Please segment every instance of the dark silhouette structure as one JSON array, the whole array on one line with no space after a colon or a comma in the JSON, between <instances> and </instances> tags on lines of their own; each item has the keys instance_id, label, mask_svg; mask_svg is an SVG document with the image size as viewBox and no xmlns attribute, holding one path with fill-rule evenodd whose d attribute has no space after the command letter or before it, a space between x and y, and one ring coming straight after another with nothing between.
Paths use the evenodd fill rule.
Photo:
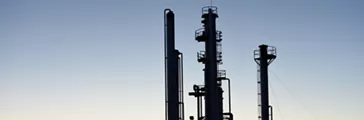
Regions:
<instances>
[{"instance_id":1,"label":"dark silhouette structure","mask_svg":"<svg viewBox=\"0 0 364 120\"><path fill-rule=\"evenodd\" d=\"M205 44L205 49L197 53L197 61L204 64L204 85L193 85L193 92L189 92L189 96L194 96L197 100L197 120L233 120L233 115L231 109L231 96L230 79L226 77L226 71L219 69L219 65L223 65L222 58L222 32L217 30L216 29L216 19L218 18L217 7L213 6L202 7L202 20L203 28L197 29L195 32L195 40ZM183 73L183 54L175 48L175 36L174 13L169 9L165 9L164 13L165 55L165 94L166 109L165 107L166 120L184 120ZM268 65L273 62L276 57L276 51L275 47L264 45L260 45L258 50L254 50L254 59L259 66L258 71L260 79L258 81L259 90L258 94L259 100L259 120L269 120L269 116L273 120L273 107L269 105L268 76ZM224 92L221 86L223 85L223 81L227 81L228 89L228 112L224 111L223 106L223 94ZM194 120L194 116L190 116L190 120Z\"/></svg>"},{"instance_id":2,"label":"dark silhouette structure","mask_svg":"<svg viewBox=\"0 0 364 120\"><path fill-rule=\"evenodd\" d=\"M165 93L166 93L165 97L166 107L166 120L184 120L184 112L183 91L183 74L182 76L183 70L183 60L182 53L181 53L176 49L175 48L175 36L174 13L170 9L166 9L164 12L164 16L165 24L164 22L165 36L165 79L166 89Z\"/></svg>"},{"instance_id":3,"label":"dark silhouette structure","mask_svg":"<svg viewBox=\"0 0 364 120\"><path fill-rule=\"evenodd\" d=\"M205 42L205 50L197 53L197 61L202 63L205 65L204 72L204 85L194 85L193 88L194 92L190 92L189 95L197 98L197 120L232 120L233 116L231 112L231 100L230 79L226 77L226 70L219 70L218 66L222 64L222 54L221 50L222 32L216 30L216 19L218 18L217 7L212 6L202 7L202 18L203 28L199 29L195 31L195 39L199 42ZM165 93L166 103L165 107L166 120L184 120L183 83L183 55L175 47L174 18L174 14L169 8L164 11L165 45L165 79L166 89ZM228 81L229 107L228 112L223 112L223 98L222 81ZM194 119L192 115L189 119Z\"/></svg>"},{"instance_id":4,"label":"dark silhouette structure","mask_svg":"<svg viewBox=\"0 0 364 120\"><path fill-rule=\"evenodd\" d=\"M216 29L216 20L218 17L217 11L217 7L213 6L207 6L202 8L202 21L203 27L195 31L195 37L196 41L205 43L205 49L197 53L197 61L205 65L204 72L204 85L194 85L193 88L194 92L190 92L189 95L197 98L197 120L232 120L233 116L231 112L231 100L230 79L226 77L226 70L220 70L218 66L222 64L222 52L221 48L222 44L222 32L217 30ZM223 98L222 81L224 80L228 81L229 107L228 113L223 111ZM192 115L189 119L193 119ZM205 113L205 115L202 114Z\"/></svg>"},{"instance_id":5,"label":"dark silhouette structure","mask_svg":"<svg viewBox=\"0 0 364 120\"><path fill-rule=\"evenodd\" d=\"M194 92L190 92L189 95L192 96L196 97L197 101L197 116L198 120L203 118L202 115L203 111L202 110L203 107L202 104L203 101L202 101L203 96L205 96L205 87L204 89L203 85L193 85L193 88Z\"/></svg>"},{"instance_id":6,"label":"dark silhouette structure","mask_svg":"<svg viewBox=\"0 0 364 120\"><path fill-rule=\"evenodd\" d=\"M268 46L263 44L259 46L259 50L255 50L254 53L254 58L255 62L259 65L258 73L259 73L258 85L259 89L258 94L258 101L259 113L259 117L258 115L259 120L269 120L269 116L271 115L271 119L273 119L272 113L270 115L269 110L270 108L272 112L273 107L269 105L269 94L268 85L269 87L268 80L268 68L269 64L273 62L275 60L276 56L276 48L271 46Z\"/></svg>"},{"instance_id":7,"label":"dark silhouette structure","mask_svg":"<svg viewBox=\"0 0 364 120\"><path fill-rule=\"evenodd\" d=\"M219 52L217 50L217 42L220 42L217 40L216 23L216 19L218 18L217 11L217 7L210 6L202 8L202 18L203 28L198 30L196 35L196 40L199 42L205 42L205 52L200 52L198 57L198 61L202 62L205 66L204 73L205 78L204 82L205 86L205 116L206 120L222 120L223 109L222 102L222 90L218 83L217 76L218 78L218 64L222 61L217 59L221 56L218 56Z\"/></svg>"}]
</instances>

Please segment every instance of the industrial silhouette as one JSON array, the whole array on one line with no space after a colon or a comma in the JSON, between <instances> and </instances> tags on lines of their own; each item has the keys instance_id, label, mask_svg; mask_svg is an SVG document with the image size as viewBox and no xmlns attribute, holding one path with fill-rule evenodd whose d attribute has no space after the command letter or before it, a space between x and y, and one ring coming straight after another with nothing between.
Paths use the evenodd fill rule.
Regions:
<instances>
[{"instance_id":1,"label":"industrial silhouette","mask_svg":"<svg viewBox=\"0 0 364 120\"><path fill-rule=\"evenodd\" d=\"M197 42L201 42L205 44L205 50L197 52L197 61L205 65L204 71L204 85L193 85L193 92L189 92L189 96L197 97L197 113L196 120L233 120L233 114L231 110L231 100L230 79L226 77L226 70L219 69L219 65L223 65L222 58L222 32L217 30L216 29L216 19L218 18L217 7L213 6L207 6L202 8L202 20L201 22L203 27L195 31L195 38ZM173 11L169 9L165 9L164 13L165 55L165 109L166 120L185 120L184 116L183 77L183 54L175 48L175 38L174 15ZM258 105L259 109L259 120L273 120L273 108L269 105L268 88L268 66L276 57L276 48L271 46L264 45L260 45L258 50L254 50L254 59L259 66L258 73L260 74L258 80L259 89L258 94L259 101ZM224 92L222 88L223 81L227 81L228 87L228 111L223 110L223 94ZM194 120L194 116L190 116L189 119Z\"/></svg>"}]
</instances>

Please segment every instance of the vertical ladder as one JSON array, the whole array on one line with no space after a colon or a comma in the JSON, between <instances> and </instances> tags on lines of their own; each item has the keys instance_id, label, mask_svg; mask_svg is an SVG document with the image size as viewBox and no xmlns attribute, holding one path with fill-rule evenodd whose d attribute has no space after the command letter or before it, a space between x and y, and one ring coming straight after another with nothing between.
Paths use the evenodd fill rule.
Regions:
<instances>
[{"instance_id":1,"label":"vertical ladder","mask_svg":"<svg viewBox=\"0 0 364 120\"><path fill-rule=\"evenodd\" d=\"M260 68L258 64L257 67L257 86L258 90L257 88L258 100L258 120L261 120L261 93L260 89L261 91L260 86Z\"/></svg>"}]
</instances>

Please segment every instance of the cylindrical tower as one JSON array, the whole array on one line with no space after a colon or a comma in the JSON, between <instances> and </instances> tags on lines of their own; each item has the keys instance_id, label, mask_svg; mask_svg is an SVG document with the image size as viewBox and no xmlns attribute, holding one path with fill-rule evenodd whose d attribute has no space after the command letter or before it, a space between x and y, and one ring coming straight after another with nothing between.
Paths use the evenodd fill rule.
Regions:
<instances>
[{"instance_id":1,"label":"cylindrical tower","mask_svg":"<svg viewBox=\"0 0 364 120\"><path fill-rule=\"evenodd\" d=\"M222 120L223 107L222 106L222 90L218 81L218 66L221 62L220 53L217 48L219 45L219 48L221 44L217 44L222 40L216 38L221 34L217 34L216 27L216 19L218 18L217 11L217 7L212 6L202 7L202 18L203 28L196 30L195 37L198 42L205 42L205 51L198 52L198 61L205 64L204 72L205 102L205 120Z\"/></svg>"},{"instance_id":2,"label":"cylindrical tower","mask_svg":"<svg viewBox=\"0 0 364 120\"><path fill-rule=\"evenodd\" d=\"M260 78L258 82L259 86L259 91L258 95L260 99L259 98L259 102L258 106L261 108L259 108L260 114L258 118L261 118L261 120L269 120L269 94L268 85L269 87L268 80L268 67L271 62L276 58L276 51L275 47L269 46L263 44L259 46L259 50L255 50L254 53L254 59L259 66L259 78Z\"/></svg>"},{"instance_id":3,"label":"cylindrical tower","mask_svg":"<svg viewBox=\"0 0 364 120\"><path fill-rule=\"evenodd\" d=\"M174 14L171 10L167 9L166 9L164 13L165 15L165 63L165 77L166 91L166 108L167 120L179 120L180 113L179 104L179 73L179 69L178 62L179 64L178 57L178 52L175 48L175 37L174 18Z\"/></svg>"},{"instance_id":4,"label":"cylindrical tower","mask_svg":"<svg viewBox=\"0 0 364 120\"><path fill-rule=\"evenodd\" d=\"M208 8L208 13L203 15L203 17L206 21L205 29L207 37L208 37L207 41L205 42L205 46L206 58L207 60L205 64L205 87L206 91L205 102L205 114L206 120L222 120L222 99L220 90L217 84L217 59L216 38L216 18L218 17L216 13L216 8L214 11L212 8Z\"/></svg>"}]
</instances>

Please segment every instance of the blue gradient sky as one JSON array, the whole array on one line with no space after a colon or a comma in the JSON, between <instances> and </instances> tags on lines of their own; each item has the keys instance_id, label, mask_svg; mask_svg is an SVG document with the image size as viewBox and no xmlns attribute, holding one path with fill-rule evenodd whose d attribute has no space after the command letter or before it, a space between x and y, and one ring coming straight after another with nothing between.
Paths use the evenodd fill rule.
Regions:
<instances>
[{"instance_id":1,"label":"blue gradient sky","mask_svg":"<svg viewBox=\"0 0 364 120\"><path fill-rule=\"evenodd\" d=\"M202 65L196 62L196 52L204 48L194 40L194 30L201 28L201 7L208 5L210 0L135 0L115 1L71 0L54 1L48 0L1 0L0 8L0 120L119 120L123 119L134 120L164 120L163 30L163 9L172 8L176 15L176 39L178 49L185 54L185 89L191 92L193 83L202 84ZM362 120L364 95L362 86L364 76L361 68L364 68L363 58L364 32L364 0L276 0L272 1L254 0L237 0L221 1L214 0L214 5L219 7L218 29L223 31L223 66L232 82L233 111L237 120L257 120L256 65L253 60L252 51L258 48L258 45L263 43L278 47L278 57L269 68L277 75L279 79L270 74L271 88L274 92L271 96L271 103L275 108L275 120ZM186 115L195 115L195 99L186 96ZM280 79L289 91L280 83Z\"/></svg>"}]
</instances>

